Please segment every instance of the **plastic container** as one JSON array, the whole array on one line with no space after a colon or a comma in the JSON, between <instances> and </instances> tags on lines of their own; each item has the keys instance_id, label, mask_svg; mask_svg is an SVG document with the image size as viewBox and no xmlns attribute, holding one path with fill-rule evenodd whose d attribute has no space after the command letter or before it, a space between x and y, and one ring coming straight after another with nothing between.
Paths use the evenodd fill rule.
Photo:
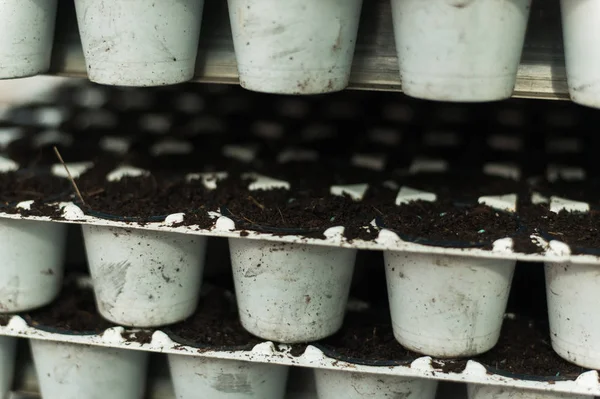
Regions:
<instances>
[{"instance_id":1,"label":"plastic container","mask_svg":"<svg viewBox=\"0 0 600 399\"><path fill-rule=\"evenodd\" d=\"M600 315L595 307L600 299L600 277L598 265L559 263L546 263L545 267L548 308L552 347L559 355L568 361L587 368L600 369Z\"/></svg>"},{"instance_id":2,"label":"plastic container","mask_svg":"<svg viewBox=\"0 0 600 399\"><path fill-rule=\"evenodd\" d=\"M392 6L396 46L399 61L402 89L408 96L432 100L466 102L502 100L511 96L515 85L529 16L531 0L392 0Z\"/></svg>"},{"instance_id":3,"label":"plastic container","mask_svg":"<svg viewBox=\"0 0 600 399\"><path fill-rule=\"evenodd\" d=\"M176 233L103 226L82 225L87 257L92 277L98 310L103 317L118 324L139 327L155 327L180 321L191 315L196 308L199 297L204 260L206 241L206 237Z\"/></svg>"},{"instance_id":4,"label":"plastic container","mask_svg":"<svg viewBox=\"0 0 600 399\"><path fill-rule=\"evenodd\" d=\"M17 339L13 337L0 336L0 398L8 398L9 392L13 384L13 380L15 364L15 358L17 342Z\"/></svg>"},{"instance_id":5,"label":"plastic container","mask_svg":"<svg viewBox=\"0 0 600 399\"><path fill-rule=\"evenodd\" d=\"M196 399L200 392L203 399L246 399L250 398L261 399L284 399L288 372L288 367L284 366L264 363L247 362L236 360L194 357L183 355L169 355L168 358L176 399Z\"/></svg>"},{"instance_id":6,"label":"plastic container","mask_svg":"<svg viewBox=\"0 0 600 399\"><path fill-rule=\"evenodd\" d=\"M82 41L89 79L100 84L127 86L156 86L174 84L190 80L194 74L200 31L204 0L132 0L124 1L102 0L76 0L75 3L80 34Z\"/></svg>"},{"instance_id":7,"label":"plastic container","mask_svg":"<svg viewBox=\"0 0 600 399\"><path fill-rule=\"evenodd\" d=\"M486 352L496 344L499 337L516 261L435 254L414 254L401 252L385 251L386 276L393 328L395 338L405 347L418 353L440 358L468 357Z\"/></svg>"},{"instance_id":8,"label":"plastic container","mask_svg":"<svg viewBox=\"0 0 600 399\"><path fill-rule=\"evenodd\" d=\"M340 398L351 399L361 399L365 398L380 399L394 398L413 399L435 399L438 382L434 380L362 373L357 372L321 369L315 369L316 386L318 399L336 399Z\"/></svg>"},{"instance_id":9,"label":"plastic container","mask_svg":"<svg viewBox=\"0 0 600 399\"><path fill-rule=\"evenodd\" d=\"M65 224L49 222L9 219L4 218L0 220L0 253L2 253L2 261L0 265L0 313L10 313L31 310L46 305L56 298L61 288L63 274L65 251L65 244L67 229Z\"/></svg>"},{"instance_id":10,"label":"plastic container","mask_svg":"<svg viewBox=\"0 0 600 399\"><path fill-rule=\"evenodd\" d=\"M597 23L600 13L600 4L593 0L561 0L562 27L568 88L571 100L579 104L594 107L600 109L600 53L597 49L600 42L600 27Z\"/></svg>"},{"instance_id":11,"label":"plastic container","mask_svg":"<svg viewBox=\"0 0 600 399\"><path fill-rule=\"evenodd\" d=\"M32 339L30 343L41 392L43 399L103 399L109 397L113 399L143 399L146 383L146 372L148 353L140 351L127 350L69 343L65 343Z\"/></svg>"},{"instance_id":12,"label":"plastic container","mask_svg":"<svg viewBox=\"0 0 600 399\"><path fill-rule=\"evenodd\" d=\"M262 0L228 0L229 10L235 51L241 86L247 89L262 92L286 94L315 94L339 91L347 87L350 75L362 5L362 0L288 0L284 1Z\"/></svg>"},{"instance_id":13,"label":"plastic container","mask_svg":"<svg viewBox=\"0 0 600 399\"><path fill-rule=\"evenodd\" d=\"M333 334L341 327L344 315L353 273L356 250L350 249L233 238L229 240L235 288L241 323L248 332L267 340L286 343L308 342L321 339Z\"/></svg>"},{"instance_id":14,"label":"plastic container","mask_svg":"<svg viewBox=\"0 0 600 399\"><path fill-rule=\"evenodd\" d=\"M57 6L57 0L1 0L0 5L0 23L3 28L3 32L0 36L0 79L18 78L31 76L48 71L50 66L52 49L53 45Z\"/></svg>"}]
</instances>

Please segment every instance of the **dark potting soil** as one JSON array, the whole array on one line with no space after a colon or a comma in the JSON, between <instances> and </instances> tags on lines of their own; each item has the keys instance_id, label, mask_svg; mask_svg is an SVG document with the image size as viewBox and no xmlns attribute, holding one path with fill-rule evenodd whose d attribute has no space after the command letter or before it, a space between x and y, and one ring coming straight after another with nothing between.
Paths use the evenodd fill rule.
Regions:
<instances>
[{"instance_id":1,"label":"dark potting soil","mask_svg":"<svg viewBox=\"0 0 600 399\"><path fill-rule=\"evenodd\" d=\"M581 253L583 249L600 249L600 211L593 209L588 212L570 212L563 210L558 213L548 212L547 217L546 226L544 226L544 232L548 234L553 238L564 242L570 246L573 254Z\"/></svg>"},{"instance_id":2,"label":"dark potting soil","mask_svg":"<svg viewBox=\"0 0 600 399\"><path fill-rule=\"evenodd\" d=\"M546 323L517 318L504 320L499 343L490 351L473 359L489 367L500 371L524 375L542 377L558 377L575 378L587 370L563 360L552 350L548 327ZM376 315L371 311L366 312L348 312L342 329L335 335L319 342L335 352L335 356L356 361L379 362L409 362L423 356L403 348L394 338L391 323L385 316ZM468 359L450 360L432 359L432 367L443 372L461 373L465 369Z\"/></svg>"},{"instance_id":3,"label":"dark potting soil","mask_svg":"<svg viewBox=\"0 0 600 399\"><path fill-rule=\"evenodd\" d=\"M211 227L213 222L206 214L209 210L216 209L213 204L210 193L199 183L187 183L183 179L151 174L147 176L133 177L125 177L115 182L106 181L106 174L92 170L80 176L76 181L86 204L85 209L121 217L136 218L146 221L153 217L162 216L180 212L193 213L193 222L203 228Z\"/></svg>"},{"instance_id":4,"label":"dark potting soil","mask_svg":"<svg viewBox=\"0 0 600 399\"><path fill-rule=\"evenodd\" d=\"M70 193L70 184L68 180L45 173L41 174L21 170L23 171L0 173L0 204L4 205L15 204L23 201L34 200L43 200L65 199Z\"/></svg>"},{"instance_id":5,"label":"dark potting soil","mask_svg":"<svg viewBox=\"0 0 600 399\"><path fill-rule=\"evenodd\" d=\"M379 312L348 312L345 317L343 326L338 333L319 342L334 351L336 355L343 358L374 362L404 362L408 363L422 356L401 346L394 337L391 322L384 308Z\"/></svg>"},{"instance_id":6,"label":"dark potting soil","mask_svg":"<svg viewBox=\"0 0 600 399\"><path fill-rule=\"evenodd\" d=\"M58 298L51 304L43 308L28 313L27 316L32 326L48 327L58 329L65 332L84 333L100 333L115 325L101 317L97 310L92 288L83 288L78 286L73 282L69 282L63 288Z\"/></svg>"},{"instance_id":7,"label":"dark potting soil","mask_svg":"<svg viewBox=\"0 0 600 399\"><path fill-rule=\"evenodd\" d=\"M421 242L433 241L441 242L448 241L473 245L481 245L489 248L493 242L498 239L515 235L518 231L518 222L514 216L483 205L457 206L447 201L437 201L433 202L421 201L415 201L401 206L392 205L380 208L382 212L381 218L385 227L395 231L410 240Z\"/></svg>"},{"instance_id":8,"label":"dark potting soil","mask_svg":"<svg viewBox=\"0 0 600 399\"><path fill-rule=\"evenodd\" d=\"M264 341L247 332L240 323L237 308L234 299L227 295L224 289L214 287L203 296L196 311L191 317L184 321L168 328L171 338L176 342L183 344L189 344L201 347L222 348L229 348L241 350L249 349Z\"/></svg>"},{"instance_id":9,"label":"dark potting soil","mask_svg":"<svg viewBox=\"0 0 600 399\"><path fill-rule=\"evenodd\" d=\"M7 314L0 314L0 326L6 326L8 325L10 320L12 316L13 315Z\"/></svg>"},{"instance_id":10,"label":"dark potting soil","mask_svg":"<svg viewBox=\"0 0 600 399\"><path fill-rule=\"evenodd\" d=\"M152 336L154 332L153 330L126 330L121 333L121 335L124 339L129 342L134 342L142 344L149 344L152 340Z\"/></svg>"},{"instance_id":11,"label":"dark potting soil","mask_svg":"<svg viewBox=\"0 0 600 399\"><path fill-rule=\"evenodd\" d=\"M502 195L516 193L521 190L521 184L515 180L481 173L420 173L413 175L405 176L399 180L399 183L415 189L436 193L439 198L471 204L476 204L479 197L486 196Z\"/></svg>"},{"instance_id":12,"label":"dark potting soil","mask_svg":"<svg viewBox=\"0 0 600 399\"><path fill-rule=\"evenodd\" d=\"M19 214L26 217L33 216L39 217L44 216L49 217L54 220L58 220L63 219L63 215L61 209L55 204L45 204L38 201L34 201L31 205L29 209L18 208L14 206L8 206L0 209L0 211L10 214Z\"/></svg>"},{"instance_id":13,"label":"dark potting soil","mask_svg":"<svg viewBox=\"0 0 600 399\"><path fill-rule=\"evenodd\" d=\"M257 230L269 230L277 234L287 234L284 230L276 229L289 229L294 230L291 234L298 234L298 230L305 230L300 234L313 233L314 237L333 226L345 226L345 236L350 239L358 238L371 239L377 235L375 229L366 228L374 217L374 211L364 213L365 206L362 202L351 199L348 195L338 196L321 191L287 189L257 190L251 191L246 188L251 181L233 177L218 184L216 192L218 202L225 207L240 229Z\"/></svg>"},{"instance_id":14,"label":"dark potting soil","mask_svg":"<svg viewBox=\"0 0 600 399\"><path fill-rule=\"evenodd\" d=\"M517 317L513 319L505 319L503 325L499 342L492 350L473 359L492 368L512 373L533 376L570 378L574 379L587 370L583 368L570 363L558 356L551 348L549 328L547 322Z\"/></svg>"}]
</instances>

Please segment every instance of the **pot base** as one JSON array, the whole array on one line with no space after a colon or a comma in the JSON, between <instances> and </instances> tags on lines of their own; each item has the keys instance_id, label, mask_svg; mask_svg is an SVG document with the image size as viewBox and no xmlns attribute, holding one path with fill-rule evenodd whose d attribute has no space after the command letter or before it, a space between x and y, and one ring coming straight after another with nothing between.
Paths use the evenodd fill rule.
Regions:
<instances>
[{"instance_id":1,"label":"pot base","mask_svg":"<svg viewBox=\"0 0 600 399\"><path fill-rule=\"evenodd\" d=\"M311 70L279 71L240 65L237 66L240 74L240 83L242 87L248 90L276 94L282 94L305 95L329 93L344 90L347 86L349 81L349 77L345 71L338 68L330 70L315 71Z\"/></svg>"},{"instance_id":2,"label":"pot base","mask_svg":"<svg viewBox=\"0 0 600 399\"><path fill-rule=\"evenodd\" d=\"M168 60L163 62L117 63L95 61L92 68L89 64L87 67L89 80L95 83L106 85L138 87L152 87L170 85L176 84L191 80L194 76L194 64L188 60Z\"/></svg>"},{"instance_id":3,"label":"pot base","mask_svg":"<svg viewBox=\"0 0 600 399\"><path fill-rule=\"evenodd\" d=\"M510 98L513 92L516 80L516 75L511 74L503 76L477 77L465 76L438 76L415 74L409 72L403 71L402 90L408 96L420 99L437 101L456 102L484 102L502 100Z\"/></svg>"}]
</instances>

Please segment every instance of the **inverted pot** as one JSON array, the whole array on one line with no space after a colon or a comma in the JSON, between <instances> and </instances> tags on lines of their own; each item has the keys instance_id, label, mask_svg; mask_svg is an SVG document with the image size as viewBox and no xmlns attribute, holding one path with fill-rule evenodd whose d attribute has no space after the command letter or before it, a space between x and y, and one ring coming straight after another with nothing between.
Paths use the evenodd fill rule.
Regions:
<instances>
[{"instance_id":1,"label":"inverted pot","mask_svg":"<svg viewBox=\"0 0 600 399\"><path fill-rule=\"evenodd\" d=\"M0 339L0 398L4 399L9 397L9 391L11 390L13 383L17 339L13 337L2 336Z\"/></svg>"},{"instance_id":2,"label":"inverted pot","mask_svg":"<svg viewBox=\"0 0 600 399\"><path fill-rule=\"evenodd\" d=\"M0 36L0 79L27 77L48 71L50 65L54 34L57 6L57 0L2 0L0 4L0 23L3 27L3 32Z\"/></svg>"},{"instance_id":3,"label":"inverted pot","mask_svg":"<svg viewBox=\"0 0 600 399\"><path fill-rule=\"evenodd\" d=\"M547 298L552 347L558 355L570 362L586 368L600 369L600 315L595 306L600 300L600 277L598 265L577 265L565 263L546 263L545 268Z\"/></svg>"},{"instance_id":4,"label":"inverted pot","mask_svg":"<svg viewBox=\"0 0 600 399\"><path fill-rule=\"evenodd\" d=\"M577 395L565 393L520 389L503 386L480 385L476 384L468 384L468 399L592 399L594 396Z\"/></svg>"},{"instance_id":5,"label":"inverted pot","mask_svg":"<svg viewBox=\"0 0 600 399\"><path fill-rule=\"evenodd\" d=\"M561 0L562 27L568 88L571 99L578 104L600 108L600 60L600 51L598 47L600 40L600 26L596 23L600 17L600 4L593 0Z\"/></svg>"},{"instance_id":6,"label":"inverted pot","mask_svg":"<svg viewBox=\"0 0 600 399\"><path fill-rule=\"evenodd\" d=\"M484 353L493 347L498 341L516 261L430 254L413 254L386 250L385 255L387 285L394 335L400 344L409 349L422 354L442 358L466 357Z\"/></svg>"},{"instance_id":7,"label":"inverted pot","mask_svg":"<svg viewBox=\"0 0 600 399\"><path fill-rule=\"evenodd\" d=\"M438 382L436 380L382 375L323 369L315 369L316 386L318 399L336 399L340 398L351 399L361 399L365 398L380 399L394 398L413 399L435 399Z\"/></svg>"},{"instance_id":8,"label":"inverted pot","mask_svg":"<svg viewBox=\"0 0 600 399\"><path fill-rule=\"evenodd\" d=\"M87 257L99 312L105 318L120 325L140 327L156 327L181 321L193 313L198 303L206 243L206 237L176 233L103 226L82 225Z\"/></svg>"},{"instance_id":9,"label":"inverted pot","mask_svg":"<svg viewBox=\"0 0 600 399\"><path fill-rule=\"evenodd\" d=\"M251 398L260 399L284 399L289 367L280 365L250 362L235 360L196 357L181 355L169 355L168 359L176 397L180 399L197 399L200 392L203 399L247 399Z\"/></svg>"},{"instance_id":10,"label":"inverted pot","mask_svg":"<svg viewBox=\"0 0 600 399\"><path fill-rule=\"evenodd\" d=\"M531 0L399 0L392 0L393 19L397 52L399 60L402 88L407 95L423 99L446 101L490 101L510 98L514 89L528 22Z\"/></svg>"},{"instance_id":11,"label":"inverted pot","mask_svg":"<svg viewBox=\"0 0 600 399\"><path fill-rule=\"evenodd\" d=\"M30 343L41 392L44 399L103 399L109 397L113 399L143 399L145 390L147 361L148 356L147 352L108 348L78 344L57 342L32 339Z\"/></svg>"},{"instance_id":12,"label":"inverted pot","mask_svg":"<svg viewBox=\"0 0 600 399\"><path fill-rule=\"evenodd\" d=\"M110 85L131 86L156 86L173 84L188 81L194 76L204 0L131 0L125 1L103 0L75 0L78 24L89 78L93 82Z\"/></svg>"},{"instance_id":13,"label":"inverted pot","mask_svg":"<svg viewBox=\"0 0 600 399\"><path fill-rule=\"evenodd\" d=\"M286 343L306 342L318 340L334 334L341 326L343 319L353 272L356 250L350 249L232 238L229 241L236 295L241 323L248 332L267 340Z\"/></svg>"},{"instance_id":14,"label":"inverted pot","mask_svg":"<svg viewBox=\"0 0 600 399\"><path fill-rule=\"evenodd\" d=\"M247 89L262 92L286 94L316 94L342 90L348 86L362 4L362 0L291 0L283 1L261 0L228 0L230 18L241 86Z\"/></svg>"},{"instance_id":15,"label":"inverted pot","mask_svg":"<svg viewBox=\"0 0 600 399\"><path fill-rule=\"evenodd\" d=\"M63 276L67 225L61 223L8 219L2 218L0 222L0 251L2 258L0 265L0 313L10 313L31 310L46 305L56 298L60 291Z\"/></svg>"}]
</instances>

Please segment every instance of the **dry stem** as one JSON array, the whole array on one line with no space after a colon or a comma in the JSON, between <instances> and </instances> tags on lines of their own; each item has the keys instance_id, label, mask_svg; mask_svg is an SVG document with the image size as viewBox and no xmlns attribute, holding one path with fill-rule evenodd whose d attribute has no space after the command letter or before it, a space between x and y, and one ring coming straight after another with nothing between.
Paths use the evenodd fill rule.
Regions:
<instances>
[{"instance_id":1,"label":"dry stem","mask_svg":"<svg viewBox=\"0 0 600 399\"><path fill-rule=\"evenodd\" d=\"M83 205L86 206L86 204L79 190L79 189L72 176L61 155L56 146L53 146L54 151L58 159L63 166L65 170L67 173L68 177L76 192L76 193L80 200Z\"/></svg>"}]
</instances>

